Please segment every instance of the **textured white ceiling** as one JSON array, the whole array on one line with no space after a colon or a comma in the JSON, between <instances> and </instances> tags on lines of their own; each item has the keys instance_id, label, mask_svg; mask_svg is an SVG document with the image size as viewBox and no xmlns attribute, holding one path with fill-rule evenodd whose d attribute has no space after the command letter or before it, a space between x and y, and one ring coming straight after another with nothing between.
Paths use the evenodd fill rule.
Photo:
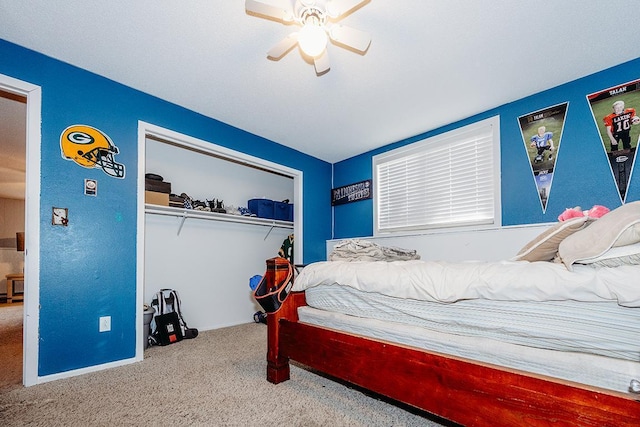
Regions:
<instances>
[{"instance_id":1,"label":"textured white ceiling","mask_svg":"<svg viewBox=\"0 0 640 427\"><path fill-rule=\"evenodd\" d=\"M242 0L63 0L0 0L0 37L7 40L80 67L329 162L334 162L415 135L635 58L640 57L640 8L633 2L618 0L412 0L372 0L343 19L341 23L372 33L372 44L363 56L330 44L331 71L318 77L296 48L278 62L266 59L266 51L296 28L247 14ZM264 0L273 4L288 4L288 0Z\"/></svg>"}]
</instances>

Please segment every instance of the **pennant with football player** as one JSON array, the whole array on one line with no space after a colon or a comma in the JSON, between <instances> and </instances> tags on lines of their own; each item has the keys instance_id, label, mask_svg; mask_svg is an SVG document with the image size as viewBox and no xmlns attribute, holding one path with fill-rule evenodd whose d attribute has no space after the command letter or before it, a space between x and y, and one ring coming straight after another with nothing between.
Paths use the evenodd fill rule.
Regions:
<instances>
[{"instance_id":1,"label":"pennant with football player","mask_svg":"<svg viewBox=\"0 0 640 427\"><path fill-rule=\"evenodd\" d=\"M640 137L640 117L636 114L640 107L640 80L631 82L597 92L587 96L595 123L598 129L604 151L608 159L612 174L622 203L625 203L626 196L632 173L634 167L636 151Z\"/></svg>"},{"instance_id":2,"label":"pennant with football player","mask_svg":"<svg viewBox=\"0 0 640 427\"><path fill-rule=\"evenodd\" d=\"M561 138L568 106L567 102L520 116L518 119L523 140L538 193L543 213L545 212L552 185L555 165L560 146Z\"/></svg>"}]
</instances>

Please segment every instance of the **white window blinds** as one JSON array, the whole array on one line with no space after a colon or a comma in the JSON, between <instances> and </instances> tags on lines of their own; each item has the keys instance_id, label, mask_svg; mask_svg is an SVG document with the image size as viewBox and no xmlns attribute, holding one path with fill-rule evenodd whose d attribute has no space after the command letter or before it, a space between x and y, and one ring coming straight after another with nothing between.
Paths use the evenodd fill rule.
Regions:
<instances>
[{"instance_id":1,"label":"white window blinds","mask_svg":"<svg viewBox=\"0 0 640 427\"><path fill-rule=\"evenodd\" d=\"M499 169L496 165L499 161L496 148L499 144L495 137L499 132L499 122L497 118L481 122L400 148L374 157L374 179L376 232L387 232L494 223L496 209L496 194L499 190Z\"/></svg>"}]
</instances>

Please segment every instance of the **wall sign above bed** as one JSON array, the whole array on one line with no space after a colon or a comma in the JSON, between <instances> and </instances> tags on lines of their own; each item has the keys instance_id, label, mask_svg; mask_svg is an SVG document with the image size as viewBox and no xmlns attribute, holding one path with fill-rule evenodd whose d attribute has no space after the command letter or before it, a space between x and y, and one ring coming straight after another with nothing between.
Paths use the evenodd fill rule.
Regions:
<instances>
[{"instance_id":1,"label":"wall sign above bed","mask_svg":"<svg viewBox=\"0 0 640 427\"><path fill-rule=\"evenodd\" d=\"M336 188L331 190L331 202L332 206L355 202L372 198L372 180L365 180L360 182L359 182Z\"/></svg>"}]
</instances>

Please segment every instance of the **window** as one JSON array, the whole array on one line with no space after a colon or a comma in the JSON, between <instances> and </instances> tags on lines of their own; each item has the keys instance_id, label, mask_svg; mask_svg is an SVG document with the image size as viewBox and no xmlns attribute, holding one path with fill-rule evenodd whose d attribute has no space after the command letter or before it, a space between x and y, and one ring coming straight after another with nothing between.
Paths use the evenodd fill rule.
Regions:
<instances>
[{"instance_id":1,"label":"window","mask_svg":"<svg viewBox=\"0 0 640 427\"><path fill-rule=\"evenodd\" d=\"M374 185L374 228L376 234L462 226L500 224L500 195L499 116L489 119L399 148L373 157Z\"/></svg>"}]
</instances>

